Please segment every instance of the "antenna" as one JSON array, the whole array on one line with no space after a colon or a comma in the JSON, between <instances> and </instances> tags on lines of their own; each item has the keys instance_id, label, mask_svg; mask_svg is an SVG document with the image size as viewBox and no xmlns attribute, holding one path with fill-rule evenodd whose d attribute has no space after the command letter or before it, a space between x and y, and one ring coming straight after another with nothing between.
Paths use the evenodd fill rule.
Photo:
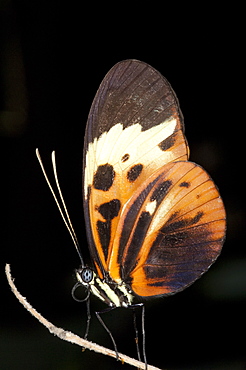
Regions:
<instances>
[{"instance_id":1,"label":"antenna","mask_svg":"<svg viewBox=\"0 0 246 370\"><path fill-rule=\"evenodd\" d=\"M58 179L56 167L55 155L55 151L53 151L51 156L52 160L53 170L57 188L58 190L62 205L63 206L61 206L49 180L47 175L38 149L36 149L36 155L40 165L46 181L50 189L58 208L64 222L70 234L81 261L82 267L85 267L84 263L80 249L77 237L70 219L64 199L61 190Z\"/></svg>"}]
</instances>

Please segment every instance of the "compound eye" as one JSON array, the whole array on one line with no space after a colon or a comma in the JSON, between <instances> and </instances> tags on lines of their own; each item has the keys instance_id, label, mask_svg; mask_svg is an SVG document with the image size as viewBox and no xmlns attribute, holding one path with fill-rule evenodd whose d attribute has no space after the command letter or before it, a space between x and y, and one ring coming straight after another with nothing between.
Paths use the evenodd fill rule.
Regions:
<instances>
[{"instance_id":1,"label":"compound eye","mask_svg":"<svg viewBox=\"0 0 246 370\"><path fill-rule=\"evenodd\" d=\"M89 268L84 268L81 273L81 277L83 282L86 283L90 283L92 281L93 277L93 271Z\"/></svg>"}]
</instances>

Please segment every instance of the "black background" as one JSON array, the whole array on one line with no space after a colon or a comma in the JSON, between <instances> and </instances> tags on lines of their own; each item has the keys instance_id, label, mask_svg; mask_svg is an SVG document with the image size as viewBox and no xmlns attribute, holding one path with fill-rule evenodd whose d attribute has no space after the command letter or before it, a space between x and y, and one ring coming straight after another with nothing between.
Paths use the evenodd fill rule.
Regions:
<instances>
[{"instance_id":1,"label":"black background","mask_svg":"<svg viewBox=\"0 0 246 370\"><path fill-rule=\"evenodd\" d=\"M1 304L0 369L47 369L78 370L131 368L104 356L80 349L49 334L19 303L9 289L4 273L4 263L10 263L17 287L33 306L56 325L83 335L86 317L86 306L72 300L71 289L75 282L73 271L79 264L78 257L46 184L35 156L35 147L39 148L48 173L52 176L50 154L55 148L61 187L85 258L89 261L82 209L81 180L82 148L85 125L92 100L103 77L116 62L129 58L140 59L152 65L168 79L177 95L185 118L186 134L191 152L191 159L206 168L218 186L225 203L228 220L227 239L220 257L207 273L190 288L176 295L146 302L146 343L149 363L166 369L246 369L245 343L246 281L244 180L243 144L245 117L242 95L244 54L239 9L211 9L202 5L198 8L167 8L165 3L92 3L48 1L6 1L1 2L0 37L0 68L1 200L2 219L1 226ZM114 336L120 351L136 358L131 311L118 308L104 317ZM93 315L90 339L105 346L112 347L107 334ZM92 302L92 311L105 308L94 298Z\"/></svg>"}]
</instances>

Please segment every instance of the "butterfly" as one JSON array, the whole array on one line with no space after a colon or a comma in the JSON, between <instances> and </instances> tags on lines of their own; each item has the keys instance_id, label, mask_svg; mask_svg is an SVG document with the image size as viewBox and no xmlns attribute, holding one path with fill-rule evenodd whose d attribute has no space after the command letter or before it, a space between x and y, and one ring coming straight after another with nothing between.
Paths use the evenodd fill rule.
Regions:
<instances>
[{"instance_id":1,"label":"butterfly","mask_svg":"<svg viewBox=\"0 0 246 370\"><path fill-rule=\"evenodd\" d=\"M183 118L176 95L167 80L156 70L146 63L136 60L125 60L115 65L107 74L100 85L89 112L85 135L83 159L83 193L85 222L89 249L92 261L92 268L84 264L80 248L63 200L58 181L53 152L53 165L58 187L65 211L60 210L80 256L81 267L75 271L78 281L75 287L83 286L88 290L87 301L91 292L108 305L109 309L117 307L135 307L135 300L141 304L147 298L158 297L176 293L188 287L206 271L219 255L225 238L226 220L224 205L217 188L212 179L202 167L189 161L189 149L184 133ZM97 312L100 321L111 335L101 318ZM41 158L37 152L42 167ZM111 336L116 350L116 344Z\"/></svg>"}]
</instances>

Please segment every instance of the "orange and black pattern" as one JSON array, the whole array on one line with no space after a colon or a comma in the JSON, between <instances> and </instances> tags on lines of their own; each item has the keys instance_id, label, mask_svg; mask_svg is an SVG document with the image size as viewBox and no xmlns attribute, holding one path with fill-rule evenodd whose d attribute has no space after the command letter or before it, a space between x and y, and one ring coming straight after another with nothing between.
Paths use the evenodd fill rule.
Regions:
<instances>
[{"instance_id":1,"label":"orange and black pattern","mask_svg":"<svg viewBox=\"0 0 246 370\"><path fill-rule=\"evenodd\" d=\"M158 296L177 292L188 286L203 274L216 259L220 253L225 236L225 212L222 200L216 187L209 175L198 165L188 161L189 151L184 132L183 119L176 96L166 79L157 71L146 63L134 60L126 60L115 65L104 78L95 97L88 118L84 148L84 207L89 247L94 264L99 277L109 283L126 284L135 295L143 297Z\"/></svg>"}]
</instances>

